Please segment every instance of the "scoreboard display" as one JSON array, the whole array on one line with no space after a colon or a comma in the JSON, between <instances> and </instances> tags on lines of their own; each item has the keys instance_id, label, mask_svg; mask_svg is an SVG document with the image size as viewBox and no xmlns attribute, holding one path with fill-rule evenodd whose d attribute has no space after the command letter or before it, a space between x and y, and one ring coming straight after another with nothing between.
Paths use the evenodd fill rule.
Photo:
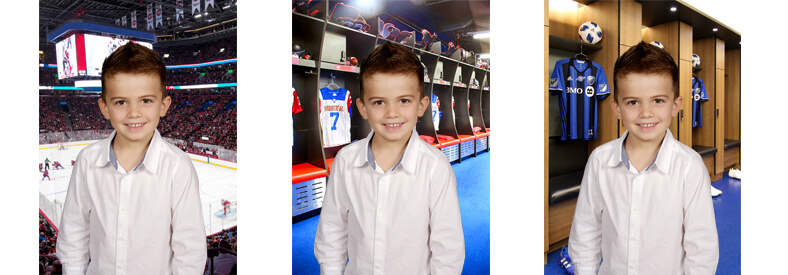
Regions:
<instances>
[{"instance_id":1,"label":"scoreboard display","mask_svg":"<svg viewBox=\"0 0 788 275\"><path fill-rule=\"evenodd\" d=\"M79 76L100 76L103 62L106 57L119 47L129 42L134 42L152 49L152 44L147 42L143 42L112 37L86 34L74 34L56 44L56 51L58 74L58 79L62 79Z\"/></svg>"}]
</instances>

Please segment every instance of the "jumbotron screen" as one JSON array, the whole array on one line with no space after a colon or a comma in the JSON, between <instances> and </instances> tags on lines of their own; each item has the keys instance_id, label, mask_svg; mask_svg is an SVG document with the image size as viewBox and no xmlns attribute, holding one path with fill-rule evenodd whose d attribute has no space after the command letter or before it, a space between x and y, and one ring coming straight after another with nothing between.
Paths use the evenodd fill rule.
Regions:
<instances>
[{"instance_id":1,"label":"jumbotron screen","mask_svg":"<svg viewBox=\"0 0 788 275\"><path fill-rule=\"evenodd\" d=\"M56 44L58 68L58 77L60 79L78 76L100 76L104 59L116 49L130 41L134 42L152 49L152 43L110 37L85 34L75 34Z\"/></svg>"}]
</instances>

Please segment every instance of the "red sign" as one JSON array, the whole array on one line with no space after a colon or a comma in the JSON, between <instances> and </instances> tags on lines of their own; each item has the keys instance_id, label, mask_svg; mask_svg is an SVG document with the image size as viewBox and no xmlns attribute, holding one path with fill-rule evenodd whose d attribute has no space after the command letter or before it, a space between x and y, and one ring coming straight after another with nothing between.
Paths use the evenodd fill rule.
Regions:
<instances>
[{"instance_id":1,"label":"red sign","mask_svg":"<svg viewBox=\"0 0 788 275\"><path fill-rule=\"evenodd\" d=\"M345 71L352 72L356 72L355 68L357 68L353 66L335 65L335 69Z\"/></svg>"},{"instance_id":2,"label":"red sign","mask_svg":"<svg viewBox=\"0 0 788 275\"><path fill-rule=\"evenodd\" d=\"M292 60L292 64L297 64L295 65L299 64L299 58L295 57L293 57Z\"/></svg>"},{"instance_id":3,"label":"red sign","mask_svg":"<svg viewBox=\"0 0 788 275\"><path fill-rule=\"evenodd\" d=\"M448 83L442 80L439 80L438 83L440 84L444 84L444 85Z\"/></svg>"}]
</instances>

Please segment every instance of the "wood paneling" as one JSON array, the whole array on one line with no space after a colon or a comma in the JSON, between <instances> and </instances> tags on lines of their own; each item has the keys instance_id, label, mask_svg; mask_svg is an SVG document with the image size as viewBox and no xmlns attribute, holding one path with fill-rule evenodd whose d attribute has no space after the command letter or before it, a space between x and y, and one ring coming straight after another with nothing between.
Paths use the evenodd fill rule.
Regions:
<instances>
[{"instance_id":1,"label":"wood paneling","mask_svg":"<svg viewBox=\"0 0 788 275\"><path fill-rule=\"evenodd\" d=\"M683 119L676 117L671 125L671 130L674 134L674 136L678 135L678 140L691 148L693 139L692 122L692 90L691 86L692 68L691 62L683 59L679 61L679 95L684 99L680 110L683 110ZM674 123L676 124L674 128Z\"/></svg>"},{"instance_id":2,"label":"wood paneling","mask_svg":"<svg viewBox=\"0 0 788 275\"><path fill-rule=\"evenodd\" d=\"M721 69L725 69L725 44L724 40L720 39L716 38L718 39L715 39L716 53L717 51L716 60L716 68Z\"/></svg>"},{"instance_id":3,"label":"wood paneling","mask_svg":"<svg viewBox=\"0 0 788 275\"><path fill-rule=\"evenodd\" d=\"M544 0L544 15L543 17L544 21L544 25L545 27L549 27L549 0Z\"/></svg>"},{"instance_id":4,"label":"wood paneling","mask_svg":"<svg viewBox=\"0 0 788 275\"><path fill-rule=\"evenodd\" d=\"M618 120L618 136L621 137L627 129L626 128L621 120ZM630 46L622 45L620 45L619 54L620 57L622 55L631 48ZM609 108L610 106L610 102L608 102L604 108ZM615 100L615 94L614 94L613 94L611 100ZM611 73L611 81L613 76ZM614 93L617 91L613 91L613 93Z\"/></svg>"},{"instance_id":5,"label":"wood paneling","mask_svg":"<svg viewBox=\"0 0 788 275\"><path fill-rule=\"evenodd\" d=\"M678 65L679 55L679 21L672 22L654 26L644 29L643 34L642 41L649 43L652 41L658 41L663 44L665 51L667 51Z\"/></svg>"},{"instance_id":6,"label":"wood paneling","mask_svg":"<svg viewBox=\"0 0 788 275\"><path fill-rule=\"evenodd\" d=\"M543 112L544 116L543 139L544 153L544 186L543 190L544 194L543 198L544 202L544 250L546 254L549 247L549 215L548 211L549 191L549 143L548 139L549 133L549 107L549 96L548 85L549 71L548 73L549 65L549 27L544 27L544 66L543 101L544 105Z\"/></svg>"},{"instance_id":7,"label":"wood paneling","mask_svg":"<svg viewBox=\"0 0 788 275\"><path fill-rule=\"evenodd\" d=\"M604 38L598 43L604 48L589 55L589 59L601 65L605 70L610 89L615 92L616 87L614 87L612 78L615 62L619 55L618 32L618 23L619 13L618 2L608 1L599 1L583 7L579 10L578 15L579 22L593 21L600 25L605 31ZM595 140L590 140L588 150L589 154L597 147L607 142L618 138L617 118L609 106L609 101L613 97L607 97L598 103L597 115L598 117L598 127Z\"/></svg>"},{"instance_id":8,"label":"wood paneling","mask_svg":"<svg viewBox=\"0 0 788 275\"><path fill-rule=\"evenodd\" d=\"M737 164L739 159L740 153L740 147L736 147L724 151L724 168L728 168ZM722 172L725 173L724 169Z\"/></svg>"},{"instance_id":9,"label":"wood paneling","mask_svg":"<svg viewBox=\"0 0 788 275\"><path fill-rule=\"evenodd\" d=\"M715 139L715 143L717 150L715 161L715 174L719 174L722 173L725 167L723 162L724 148L724 136L725 116L723 115L725 112L725 94L724 90L725 88L724 81L725 69L716 69L716 99L717 113L714 114L716 119ZM724 45L723 50L718 52L718 55L724 55Z\"/></svg>"},{"instance_id":10,"label":"wood paneling","mask_svg":"<svg viewBox=\"0 0 788 275\"><path fill-rule=\"evenodd\" d=\"M685 23L681 22L679 25L679 58L684 60L691 61L692 57L693 30L691 26Z\"/></svg>"},{"instance_id":11,"label":"wood paneling","mask_svg":"<svg viewBox=\"0 0 788 275\"><path fill-rule=\"evenodd\" d=\"M715 101L716 97L715 56L715 38L708 38L694 41L693 46L694 53L699 55L701 59L700 67L702 70L696 73L696 76L703 80L709 100L701 103L702 109L702 127L698 127L692 128L692 144L715 147L715 119L714 115L716 111ZM689 112L685 111L685 118L692 121L691 107ZM715 172L710 170L712 174Z\"/></svg>"},{"instance_id":12,"label":"wood paneling","mask_svg":"<svg viewBox=\"0 0 788 275\"><path fill-rule=\"evenodd\" d=\"M554 3L549 3L549 21L548 23L550 35L553 35L570 39L580 41L578 33L579 26L578 17L578 10L581 5L579 4L570 4L578 7L574 9L568 9L567 0L559 0Z\"/></svg>"},{"instance_id":13,"label":"wood paneling","mask_svg":"<svg viewBox=\"0 0 788 275\"><path fill-rule=\"evenodd\" d=\"M642 11L642 7L641 3L631 0L620 0L620 12L621 16L620 21L620 45L633 46L637 44L641 41Z\"/></svg>"},{"instance_id":14,"label":"wood paneling","mask_svg":"<svg viewBox=\"0 0 788 275\"><path fill-rule=\"evenodd\" d=\"M549 216L549 242L552 243L562 240L568 237L570 232L572 222L577 201L577 198L573 198L556 204L550 205Z\"/></svg>"},{"instance_id":15,"label":"wood paneling","mask_svg":"<svg viewBox=\"0 0 788 275\"><path fill-rule=\"evenodd\" d=\"M702 157L704 163L707 169L711 175L713 175L714 167L714 155L707 155Z\"/></svg>"},{"instance_id":16,"label":"wood paneling","mask_svg":"<svg viewBox=\"0 0 788 275\"><path fill-rule=\"evenodd\" d=\"M726 139L741 140L740 132L741 114L741 50L739 49L726 50L725 63L725 70L726 74L725 81L725 136Z\"/></svg>"}]
</instances>

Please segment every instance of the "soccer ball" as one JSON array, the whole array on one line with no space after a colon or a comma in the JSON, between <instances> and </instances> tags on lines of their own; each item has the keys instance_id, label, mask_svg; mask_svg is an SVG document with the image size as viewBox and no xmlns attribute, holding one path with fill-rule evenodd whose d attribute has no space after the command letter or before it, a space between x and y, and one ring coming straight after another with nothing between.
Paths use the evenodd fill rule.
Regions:
<instances>
[{"instance_id":1,"label":"soccer ball","mask_svg":"<svg viewBox=\"0 0 788 275\"><path fill-rule=\"evenodd\" d=\"M659 48L664 50L664 46L658 41L653 41L651 42L650 43L650 44L655 46L659 47Z\"/></svg>"},{"instance_id":2,"label":"soccer ball","mask_svg":"<svg viewBox=\"0 0 788 275\"><path fill-rule=\"evenodd\" d=\"M602 37L602 31L600 27L595 23L590 21L582 24L579 29L579 35L582 41L587 43L594 44L598 43Z\"/></svg>"},{"instance_id":3,"label":"soccer ball","mask_svg":"<svg viewBox=\"0 0 788 275\"><path fill-rule=\"evenodd\" d=\"M700 62L700 57L696 54L693 53L692 56L692 66L695 67L699 67L701 60Z\"/></svg>"}]
</instances>

